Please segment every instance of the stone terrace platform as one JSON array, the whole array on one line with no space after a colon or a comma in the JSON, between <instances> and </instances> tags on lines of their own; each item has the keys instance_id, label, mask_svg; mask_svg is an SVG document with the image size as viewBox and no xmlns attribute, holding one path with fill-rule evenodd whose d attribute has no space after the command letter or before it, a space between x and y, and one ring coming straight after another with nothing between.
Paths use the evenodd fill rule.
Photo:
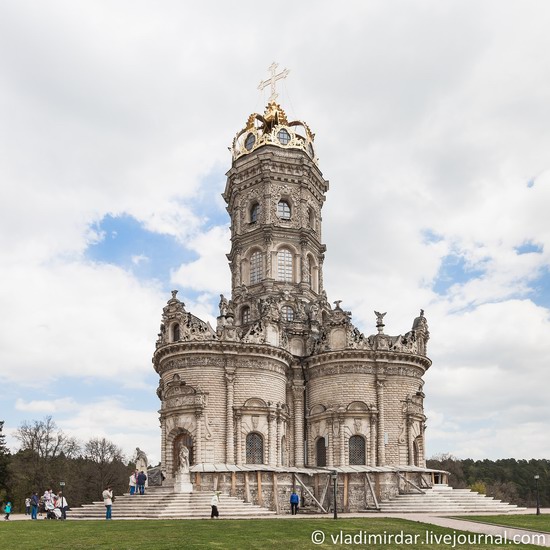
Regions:
<instances>
[{"instance_id":1,"label":"stone terrace platform","mask_svg":"<svg viewBox=\"0 0 550 550\"><path fill-rule=\"evenodd\" d=\"M149 487L144 495L131 495L127 493L121 496L116 496L112 511L113 519L175 519L210 518L212 492L176 493L171 487ZM262 507L245 502L237 498L221 493L218 509L222 518L257 518L275 516L275 512ZM105 515L105 507L102 501L97 501L91 504L87 504L70 510L69 515L70 519L103 519Z\"/></svg>"}]
</instances>

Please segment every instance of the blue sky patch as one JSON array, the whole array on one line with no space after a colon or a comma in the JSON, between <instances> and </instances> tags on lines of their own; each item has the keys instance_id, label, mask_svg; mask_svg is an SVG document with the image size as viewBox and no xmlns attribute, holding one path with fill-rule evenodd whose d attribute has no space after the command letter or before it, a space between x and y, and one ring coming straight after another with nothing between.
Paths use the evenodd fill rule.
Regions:
<instances>
[{"instance_id":1,"label":"blue sky patch","mask_svg":"<svg viewBox=\"0 0 550 550\"><path fill-rule=\"evenodd\" d=\"M516 253L519 255L531 253L542 253L543 251L543 247L539 245L535 244L531 242L527 242L515 248Z\"/></svg>"},{"instance_id":2,"label":"blue sky patch","mask_svg":"<svg viewBox=\"0 0 550 550\"><path fill-rule=\"evenodd\" d=\"M183 263L193 261L197 257L195 253L184 248L173 236L149 231L134 217L127 215L118 216L107 215L93 228L105 237L99 242L90 246L86 253L87 258L93 261L113 264L131 272L140 279L158 279L168 291L171 270L176 268Z\"/></svg>"},{"instance_id":3,"label":"blue sky patch","mask_svg":"<svg viewBox=\"0 0 550 550\"><path fill-rule=\"evenodd\" d=\"M542 270L541 276L532 282L531 286L533 290L531 297L530 295L532 301L539 306L547 308L550 308L550 267L547 267Z\"/></svg>"},{"instance_id":4,"label":"blue sky patch","mask_svg":"<svg viewBox=\"0 0 550 550\"><path fill-rule=\"evenodd\" d=\"M443 236L430 229L423 229L422 232L422 239L424 244L438 243L439 242L443 240L444 238Z\"/></svg>"},{"instance_id":5,"label":"blue sky patch","mask_svg":"<svg viewBox=\"0 0 550 550\"><path fill-rule=\"evenodd\" d=\"M464 257L454 254L449 254L443 258L438 274L433 284L432 288L437 294L442 295L446 293L450 287L456 284L463 284L473 279L481 277L484 273L484 270L472 268L468 267Z\"/></svg>"}]
</instances>

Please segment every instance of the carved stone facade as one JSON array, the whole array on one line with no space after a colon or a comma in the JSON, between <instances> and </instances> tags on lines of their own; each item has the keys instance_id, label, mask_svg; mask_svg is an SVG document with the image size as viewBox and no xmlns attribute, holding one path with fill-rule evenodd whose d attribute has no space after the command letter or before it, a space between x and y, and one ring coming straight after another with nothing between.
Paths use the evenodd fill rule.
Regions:
<instances>
[{"instance_id":1,"label":"carved stone facade","mask_svg":"<svg viewBox=\"0 0 550 550\"><path fill-rule=\"evenodd\" d=\"M329 184L320 173L313 150L313 135L305 123L289 122L280 106L271 102L263 115L251 115L245 129L239 133L233 145L233 162L223 194L231 220L231 249L228 255L232 285L231 299L220 296L220 312L215 329L188 312L174 290L164 309L153 362L160 379L157 392L161 401L162 465L168 482L175 477L179 467L177 457L182 445L188 446L190 469L199 465L262 465L278 471L285 468L323 468L401 466L425 468L424 443L423 376L432 362L425 356L429 333L423 310L405 335L389 336L384 333L384 315L375 311L377 333L366 337L351 321L351 313L342 309L338 300L332 307L323 288L323 268L326 246L321 242L322 210Z\"/></svg>"}]
</instances>

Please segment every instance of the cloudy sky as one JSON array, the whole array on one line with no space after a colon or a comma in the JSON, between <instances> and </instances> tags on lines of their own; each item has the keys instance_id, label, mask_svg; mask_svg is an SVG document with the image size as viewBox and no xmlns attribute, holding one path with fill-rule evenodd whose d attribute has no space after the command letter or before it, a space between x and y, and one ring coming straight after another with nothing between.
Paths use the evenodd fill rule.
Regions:
<instances>
[{"instance_id":1,"label":"cloudy sky","mask_svg":"<svg viewBox=\"0 0 550 550\"><path fill-rule=\"evenodd\" d=\"M157 381L151 362L161 311L173 287L178 289L189 310L205 319L214 320L219 292L229 293L228 218L221 195L231 160L227 147L250 113L263 110L268 95L256 90L272 61L292 70L279 95L289 116L307 121L315 133L321 171L331 183L323 213L323 239L326 244L325 283L330 300L341 299L359 328L369 335L376 330L373 310L386 311L386 332L394 335L408 331L420 308L425 309L431 332L429 354L434 363L426 377L427 455L449 452L462 458L550 457L550 3L535 1L325 1L297 2L59 1L5 0L0 5L0 411L12 450L18 448L13 433L22 422L52 416L62 430L84 440L103 435L120 444L128 455L139 445L155 461L160 458Z\"/></svg>"}]
</instances>

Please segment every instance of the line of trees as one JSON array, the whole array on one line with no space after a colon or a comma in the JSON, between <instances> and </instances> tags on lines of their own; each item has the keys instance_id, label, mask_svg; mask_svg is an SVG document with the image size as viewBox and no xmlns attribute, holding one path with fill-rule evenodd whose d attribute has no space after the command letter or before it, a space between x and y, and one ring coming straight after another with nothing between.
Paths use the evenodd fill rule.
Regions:
<instances>
[{"instance_id":1,"label":"line of trees","mask_svg":"<svg viewBox=\"0 0 550 550\"><path fill-rule=\"evenodd\" d=\"M0 501L11 500L16 513L24 510L24 500L36 490L39 495L51 487L56 494L62 489L60 483L64 483L63 492L70 506L74 507L100 499L102 491L109 484L113 486L115 494L127 491L129 474L135 465L127 461L120 447L105 438L93 438L84 443L67 435L57 427L51 416L42 419L23 423L18 429L15 436L20 442L20 449L12 455L5 443L5 436L2 432L4 422L0 421Z\"/></svg>"},{"instance_id":2,"label":"line of trees","mask_svg":"<svg viewBox=\"0 0 550 550\"><path fill-rule=\"evenodd\" d=\"M444 454L433 457L427 461L427 467L450 472L449 483L453 488L469 488L500 500L521 506L532 507L536 506L536 486L535 475L539 476L538 482L540 503L541 507L550 507L550 460L546 459L517 460L512 458L508 459L488 460L459 459L449 454Z\"/></svg>"}]
</instances>

